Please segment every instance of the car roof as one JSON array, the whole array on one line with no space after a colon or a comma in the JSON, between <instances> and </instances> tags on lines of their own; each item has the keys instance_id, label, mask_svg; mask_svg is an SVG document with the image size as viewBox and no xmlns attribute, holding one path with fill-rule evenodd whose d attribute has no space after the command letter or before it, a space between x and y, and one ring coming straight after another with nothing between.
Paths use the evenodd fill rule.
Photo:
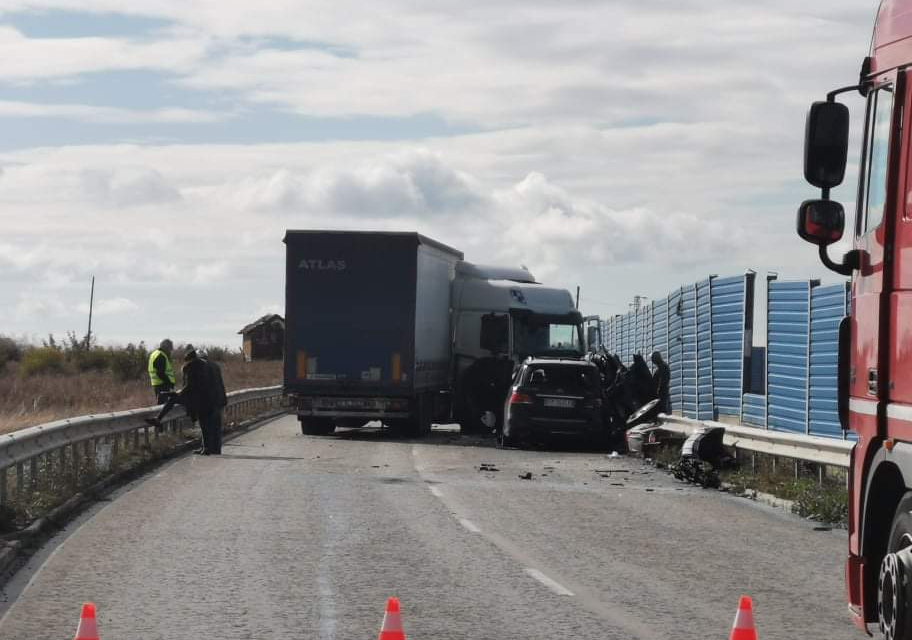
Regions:
<instances>
[{"instance_id":1,"label":"car roof","mask_svg":"<svg viewBox=\"0 0 912 640\"><path fill-rule=\"evenodd\" d=\"M529 358L524 363L525 365L530 366L557 365L564 366L587 367L596 368L595 364L591 362L583 360L564 358Z\"/></svg>"}]
</instances>

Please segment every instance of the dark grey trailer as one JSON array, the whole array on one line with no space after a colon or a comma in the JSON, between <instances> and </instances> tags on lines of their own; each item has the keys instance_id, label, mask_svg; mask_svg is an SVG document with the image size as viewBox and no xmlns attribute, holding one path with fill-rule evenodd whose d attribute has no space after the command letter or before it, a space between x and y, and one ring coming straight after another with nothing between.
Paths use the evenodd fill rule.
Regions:
<instances>
[{"instance_id":1,"label":"dark grey trailer","mask_svg":"<svg viewBox=\"0 0 912 640\"><path fill-rule=\"evenodd\" d=\"M450 327L450 290L456 263L463 258L462 253L415 232L291 231L286 232L286 287L284 389L298 415L304 434L329 434L338 426L360 426L375 419L414 435L426 434L448 388L451 344Z\"/></svg>"}]
</instances>

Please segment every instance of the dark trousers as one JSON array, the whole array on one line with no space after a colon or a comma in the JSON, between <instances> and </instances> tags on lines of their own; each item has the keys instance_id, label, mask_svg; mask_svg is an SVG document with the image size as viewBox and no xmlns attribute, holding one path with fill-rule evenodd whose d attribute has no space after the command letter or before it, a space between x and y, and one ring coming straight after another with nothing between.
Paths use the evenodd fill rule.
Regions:
<instances>
[{"instance_id":1,"label":"dark trousers","mask_svg":"<svg viewBox=\"0 0 912 640\"><path fill-rule=\"evenodd\" d=\"M170 385L164 384L162 385L157 385L152 387L154 393L158 404L164 404L169 400L170 396L173 392L173 387Z\"/></svg>"},{"instance_id":2,"label":"dark trousers","mask_svg":"<svg viewBox=\"0 0 912 640\"><path fill-rule=\"evenodd\" d=\"M164 418L171 410L178 401L178 394L172 391L167 391L159 393L159 401L164 403L156 418L160 423Z\"/></svg>"},{"instance_id":3,"label":"dark trousers","mask_svg":"<svg viewBox=\"0 0 912 640\"><path fill-rule=\"evenodd\" d=\"M222 442L222 411L219 407L210 411L200 414L199 419L200 427L202 432L203 448L208 453L217 455L221 454Z\"/></svg>"}]
</instances>

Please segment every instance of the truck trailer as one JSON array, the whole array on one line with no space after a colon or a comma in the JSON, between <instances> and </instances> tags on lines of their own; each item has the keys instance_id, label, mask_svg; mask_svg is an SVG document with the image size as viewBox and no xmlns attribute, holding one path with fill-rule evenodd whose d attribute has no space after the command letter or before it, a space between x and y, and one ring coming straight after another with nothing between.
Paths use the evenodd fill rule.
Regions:
<instances>
[{"instance_id":1,"label":"truck trailer","mask_svg":"<svg viewBox=\"0 0 912 640\"><path fill-rule=\"evenodd\" d=\"M303 434L329 434L338 426L357 426L378 419L414 437L429 432L433 418L445 409L440 397L448 391L450 371L450 286L463 253L416 233L317 231L288 231L284 240L286 247L286 318L284 378L285 391L296 410Z\"/></svg>"}]
</instances>

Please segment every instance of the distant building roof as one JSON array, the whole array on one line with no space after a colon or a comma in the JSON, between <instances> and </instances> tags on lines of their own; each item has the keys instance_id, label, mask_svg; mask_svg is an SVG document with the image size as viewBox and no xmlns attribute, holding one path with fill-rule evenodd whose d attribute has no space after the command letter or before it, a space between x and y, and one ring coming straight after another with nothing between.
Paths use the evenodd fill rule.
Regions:
<instances>
[{"instance_id":1,"label":"distant building roof","mask_svg":"<svg viewBox=\"0 0 912 640\"><path fill-rule=\"evenodd\" d=\"M265 325L270 324L276 321L281 322L284 326L284 319L279 314L267 314L252 323L248 324L239 331L238 334L245 334L252 330Z\"/></svg>"}]
</instances>

